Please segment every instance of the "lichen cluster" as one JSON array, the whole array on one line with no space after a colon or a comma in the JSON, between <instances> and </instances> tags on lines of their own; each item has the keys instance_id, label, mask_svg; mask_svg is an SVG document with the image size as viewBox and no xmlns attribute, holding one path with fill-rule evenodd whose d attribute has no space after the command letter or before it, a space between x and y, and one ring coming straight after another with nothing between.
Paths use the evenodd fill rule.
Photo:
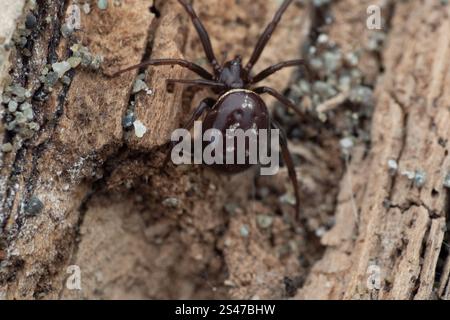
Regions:
<instances>
[{"instance_id":1,"label":"lichen cluster","mask_svg":"<svg viewBox=\"0 0 450 320\"><path fill-rule=\"evenodd\" d=\"M136 95L143 93L149 95L153 95L153 90L149 88L145 81L146 77L146 73L142 73L137 76L132 89L132 94L128 108L125 116L123 119L122 124L125 130L128 131L134 129L135 136L138 138L142 138L146 134L148 130L146 126L142 122L137 119L135 115L136 99Z\"/></svg>"},{"instance_id":2,"label":"lichen cluster","mask_svg":"<svg viewBox=\"0 0 450 320\"><path fill-rule=\"evenodd\" d=\"M0 117L4 121L6 130L10 132L10 141L3 144L0 149L3 153L14 151L14 145L20 146L23 141L29 139L40 129L40 125L36 120L36 102L45 101L58 83L67 86L71 84L72 78L69 74L70 71L79 67L94 71L99 69L103 61L103 56L92 54L88 48L79 43L76 43L70 47L71 56L68 59L45 65L42 68L39 78L40 85L32 87L39 89L30 89L31 86L23 85L22 77L9 77L1 99ZM19 23L10 43L1 43L1 50L15 50L17 54L26 57L31 57L33 30L39 27L39 22L33 12L34 5L29 13L25 15L23 22ZM63 26L61 32L65 37Z\"/></svg>"}]
</instances>

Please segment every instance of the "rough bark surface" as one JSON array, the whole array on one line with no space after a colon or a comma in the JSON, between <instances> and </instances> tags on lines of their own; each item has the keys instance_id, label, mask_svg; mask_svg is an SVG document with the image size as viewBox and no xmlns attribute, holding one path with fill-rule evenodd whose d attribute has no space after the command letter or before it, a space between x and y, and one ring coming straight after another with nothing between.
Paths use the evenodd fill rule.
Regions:
<instances>
[{"instance_id":1,"label":"rough bark surface","mask_svg":"<svg viewBox=\"0 0 450 320\"><path fill-rule=\"evenodd\" d=\"M385 73L378 81L376 92L377 102L372 122L371 147L367 155L363 149L354 152L351 164L342 180L336 213L336 226L321 239L327 249L324 256L313 268L304 287L299 291L298 298L346 299L374 298L387 299L413 299L448 298L448 245L445 241L448 194L443 182L448 172L448 139L449 95L448 89L449 73L449 7L444 7L432 1L410 1L396 4L388 41L382 56ZM421 171L427 174L426 183L418 189L416 183L398 173ZM349 14L346 7L337 5L335 10L338 23L348 24ZM378 270L381 282L378 287L366 285L373 274L372 270ZM388 160L395 160L401 170L394 176L388 174ZM445 268L439 260L440 252L447 260Z\"/></svg>"},{"instance_id":2,"label":"rough bark surface","mask_svg":"<svg viewBox=\"0 0 450 320\"><path fill-rule=\"evenodd\" d=\"M448 192L443 183L450 171L448 148L450 111L450 6L436 1L375 1L339 0L319 8L300 0L290 8L257 66L257 70L281 61L306 56L311 47L320 48L320 34L325 34L343 54L358 53L363 85L374 89L374 113L344 98L326 104L326 119L316 113L308 98L301 100L305 118L281 114L271 99L266 100L287 130L301 180L302 216L300 223L293 221L292 192L285 168L276 176L255 179L254 171L228 178L198 167L171 167L161 174L165 144L202 98L212 94L176 86L173 91L166 90L165 79L193 77L180 67L161 67L134 71L112 79L114 71L150 58L185 58L207 66L198 38L185 12L175 0L159 1L121 0L100 11L96 1L37 1L37 9L18 1L8 1L1 15L0 38L0 93L11 83L19 83L33 94L33 111L40 128L33 136L21 140L6 129L6 119L0 126L2 144L11 143L13 150L0 153L0 298L21 299L218 298L273 299L294 297L300 299L449 299L450 256L448 252ZM281 1L194 0L194 4L210 34L217 56L226 51L229 59L238 53L248 58L259 34ZM67 72L71 84L58 82L45 100L37 99L43 85L39 79L44 66L70 58L70 47L79 42L105 59L97 72L80 66ZM375 34L366 28L367 7L375 3L382 8L386 41L378 50L366 50ZM5 49L15 29L23 24L30 10L37 16L37 27L28 38L29 55L19 48ZM81 12L82 29L65 38L60 33L69 6L90 3L90 13ZM295 69L287 69L274 75L266 84L292 95L301 76ZM137 118L149 129L143 138L137 138L133 130L124 129L123 123L131 104ZM340 141L356 131L368 133L366 138L356 139L351 151L343 156ZM71 290L66 286L72 265L81 269L82 290ZM136 77L145 71L144 80L152 93L131 94ZM356 128L349 124L348 114L369 114ZM38 199L43 209L30 211L30 203ZM398 162L399 170L389 172L389 160ZM404 175L407 171L416 174L412 180ZM330 75L315 75L329 82ZM1 104L3 114L8 106Z\"/></svg>"}]
</instances>

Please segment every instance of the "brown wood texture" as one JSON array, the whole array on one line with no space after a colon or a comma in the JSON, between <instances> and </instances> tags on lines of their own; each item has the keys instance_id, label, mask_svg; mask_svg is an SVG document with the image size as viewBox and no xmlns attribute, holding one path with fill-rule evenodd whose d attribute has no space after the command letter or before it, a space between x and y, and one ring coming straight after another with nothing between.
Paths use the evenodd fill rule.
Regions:
<instances>
[{"instance_id":1,"label":"brown wood texture","mask_svg":"<svg viewBox=\"0 0 450 320\"><path fill-rule=\"evenodd\" d=\"M92 0L89 14L82 12L82 29L68 38L57 35L71 1L40 1L37 13L41 28L34 39L30 60L14 49L8 55L8 68L0 69L0 85L11 78L33 92L39 91L41 70L56 56L59 62L69 58L69 47L79 42L104 59L99 71L79 67L70 72L71 85L55 84L48 100L32 104L40 129L29 140L13 140L13 150L0 155L0 299L153 298L218 298L273 299L292 297L305 299L448 299L450 260L447 230L449 194L443 183L450 170L450 158L448 154L450 89L450 6L434 1L332 1L326 12L334 18L326 25L316 18L323 11L304 1L294 1L255 69L301 57L307 47L315 44L318 29L343 53L362 52L358 66L367 85L374 88L374 110L365 126L371 143L356 142L347 162L341 155L340 141L345 135L345 98L326 103L328 122L310 114L299 120L292 114L289 121L302 123L303 137L290 140L291 150L301 160L297 172L301 181L302 217L300 224L292 221L293 207L278 200L283 195L292 192L285 168L275 177L263 177L254 183L254 171L235 177L224 177L198 167L186 166L160 171L164 156L164 146L173 130L186 120L197 103L211 93L204 89L196 93L177 85L172 92L166 90L165 78L195 78L191 73L179 67L148 68L144 80L153 94L131 94L138 70L111 79L113 72L149 58L185 58L207 67L201 45L186 13L175 0L155 1L161 17L150 12L151 1L132 0L110 1L107 10L100 10ZM210 34L219 61L225 51L229 59L238 54L248 57L261 32L281 1L196 0L192 1ZM367 6L375 4L382 8L386 41L379 51L366 50L373 33L366 28ZM289 94L298 78L298 71L290 67L264 83ZM142 139L124 129L122 123L131 102L135 103L135 114L148 130ZM68 266L80 266L83 290L67 289ZM426 173L425 183L419 186L404 175L405 171ZM35 197L44 205L37 214L30 214L25 207ZM12 140L4 122L0 126L3 143ZM390 175L388 164L391 159L398 163L398 171ZM269 230L259 219L270 216ZM23 17L16 22L19 27L28 12L25 5ZM260 189L270 190L268 195L258 195ZM264 99L273 111L274 100ZM376 276L380 286L369 283Z\"/></svg>"}]
</instances>

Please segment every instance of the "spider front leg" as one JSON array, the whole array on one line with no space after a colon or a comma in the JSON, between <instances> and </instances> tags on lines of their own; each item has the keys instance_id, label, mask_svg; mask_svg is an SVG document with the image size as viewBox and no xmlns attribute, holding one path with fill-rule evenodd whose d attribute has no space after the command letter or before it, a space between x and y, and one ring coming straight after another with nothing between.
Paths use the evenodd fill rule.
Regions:
<instances>
[{"instance_id":1,"label":"spider front leg","mask_svg":"<svg viewBox=\"0 0 450 320\"><path fill-rule=\"evenodd\" d=\"M203 87L209 87L221 89L226 89L226 88L225 84L219 82L207 80L199 79L192 80L184 79L169 79L167 80L166 81L167 85L172 85L177 83L182 84L186 84L194 86Z\"/></svg>"},{"instance_id":2,"label":"spider front leg","mask_svg":"<svg viewBox=\"0 0 450 320\"><path fill-rule=\"evenodd\" d=\"M220 65L217 60L213 50L209 35L201 21L192 6L192 5L188 4L185 0L177 0L185 9L189 15L196 29L199 36L205 52L208 60L212 66L214 70L216 75L221 73L222 69Z\"/></svg>"},{"instance_id":3,"label":"spider front leg","mask_svg":"<svg viewBox=\"0 0 450 320\"><path fill-rule=\"evenodd\" d=\"M303 112L290 100L280 93L276 91L276 90L269 87L260 87L253 90L253 91L258 94L268 94L272 96L278 100L281 104L287 108L289 108L296 112L299 116L303 116Z\"/></svg>"},{"instance_id":4,"label":"spider front leg","mask_svg":"<svg viewBox=\"0 0 450 320\"><path fill-rule=\"evenodd\" d=\"M195 122L196 121L200 119L205 112L205 111L210 110L213 108L217 101L211 98L207 98L203 100L202 100L199 105L193 113L191 117L188 121L183 127L183 129L190 130L191 130ZM171 140L169 149L166 155L166 157L162 168L165 168L170 160L173 149L177 143L177 142L172 141Z\"/></svg>"},{"instance_id":5,"label":"spider front leg","mask_svg":"<svg viewBox=\"0 0 450 320\"><path fill-rule=\"evenodd\" d=\"M296 60L286 61L285 61L269 67L257 74L257 75L250 79L250 83L248 84L254 84L259 82L267 78L273 74L285 68L290 67L297 66L301 66L305 67L308 78L311 79L311 73L308 65L306 61L301 59Z\"/></svg>"},{"instance_id":6,"label":"spider front leg","mask_svg":"<svg viewBox=\"0 0 450 320\"><path fill-rule=\"evenodd\" d=\"M289 176L294 189L295 196L296 200L296 216L297 220L299 219L300 209L300 194L298 181L294 163L290 152L288 148L288 142L286 134L282 128L280 127L278 123L271 119L271 128L274 129L279 130L280 134L280 145L283 158L288 171Z\"/></svg>"},{"instance_id":7,"label":"spider front leg","mask_svg":"<svg viewBox=\"0 0 450 320\"><path fill-rule=\"evenodd\" d=\"M138 69L149 66L159 66L168 65L172 66L174 65L178 65L187 69L195 73L201 77L207 80L213 80L214 77L206 70L200 66L194 63L185 60L179 59L154 59L149 61L138 64L119 71L113 74L112 77L116 77L126 72L136 69Z\"/></svg>"},{"instance_id":8,"label":"spider front leg","mask_svg":"<svg viewBox=\"0 0 450 320\"><path fill-rule=\"evenodd\" d=\"M285 0L280 7L273 18L273 19L267 27L259 39L256 45L253 53L250 59L245 68L247 74L251 74L250 73L253 67L259 59L262 53L270 39L273 33L277 27L283 15L289 6L294 0Z\"/></svg>"}]
</instances>

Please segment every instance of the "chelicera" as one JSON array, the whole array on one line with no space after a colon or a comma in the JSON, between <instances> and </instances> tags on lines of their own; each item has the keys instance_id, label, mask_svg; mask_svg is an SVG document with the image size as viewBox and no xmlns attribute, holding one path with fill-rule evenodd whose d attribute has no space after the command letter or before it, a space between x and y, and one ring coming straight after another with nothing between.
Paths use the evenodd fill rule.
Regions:
<instances>
[{"instance_id":1,"label":"chelicera","mask_svg":"<svg viewBox=\"0 0 450 320\"><path fill-rule=\"evenodd\" d=\"M270 117L268 109L260 95L268 94L274 97L284 106L291 109L301 116L301 111L287 98L272 88L262 86L258 87L257 84L283 68L297 66L306 66L305 61L300 59L283 62L269 67L256 75L252 75L252 69L258 60L285 12L293 0L284 0L274 17L259 39L248 63L244 67L240 55L221 66L214 53L208 33L192 6L184 0L178 0L189 15L196 29L213 72L211 73L197 64L181 59L155 59L127 68L116 73L114 77L134 69L150 66L177 65L186 68L195 73L202 78L195 80L171 79L167 80L167 84L184 84L202 87L208 87L220 97L218 99L210 98L204 99L196 109L184 128L190 130L196 121L204 116L203 129L207 130L212 128L220 130L223 134L232 126L238 124L240 129L247 130L252 128L263 129L279 129L281 134L280 141L282 155L294 188L297 212L299 212L299 191L298 182L293 161L287 145L287 139L283 131ZM249 165L235 164L233 165L214 165L213 169L230 174L238 173L248 169ZM251 104L251 108L245 107Z\"/></svg>"}]
</instances>

